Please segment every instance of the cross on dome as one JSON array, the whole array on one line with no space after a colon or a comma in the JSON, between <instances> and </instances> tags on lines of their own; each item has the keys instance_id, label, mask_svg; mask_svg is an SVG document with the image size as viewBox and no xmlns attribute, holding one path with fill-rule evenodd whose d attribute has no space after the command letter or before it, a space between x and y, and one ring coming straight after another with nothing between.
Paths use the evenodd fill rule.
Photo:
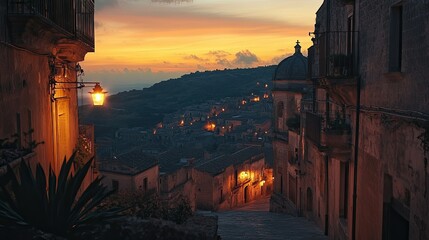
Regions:
<instances>
[{"instance_id":1,"label":"cross on dome","mask_svg":"<svg viewBox=\"0 0 429 240\"><path fill-rule=\"evenodd\" d=\"M301 53L301 48L299 40L297 40L295 48L295 54Z\"/></svg>"}]
</instances>

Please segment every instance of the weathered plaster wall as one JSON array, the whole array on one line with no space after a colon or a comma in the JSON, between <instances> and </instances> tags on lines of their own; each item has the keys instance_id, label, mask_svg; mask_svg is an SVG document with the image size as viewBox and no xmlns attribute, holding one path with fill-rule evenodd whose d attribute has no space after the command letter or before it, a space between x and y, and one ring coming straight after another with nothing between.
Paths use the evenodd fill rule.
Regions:
<instances>
[{"instance_id":1,"label":"weathered plaster wall","mask_svg":"<svg viewBox=\"0 0 429 240\"><path fill-rule=\"evenodd\" d=\"M143 191L143 184L144 178L148 178L148 190L154 190L158 191L159 186L158 184L159 166L157 165L133 176L129 175L111 172L104 171L100 171L100 174L105 177L102 181L103 184L113 189L112 182L114 180L119 182L119 187L118 191Z\"/></svg>"},{"instance_id":2,"label":"weathered plaster wall","mask_svg":"<svg viewBox=\"0 0 429 240\"><path fill-rule=\"evenodd\" d=\"M402 74L390 74L388 69L389 61L389 45L391 10L391 6L399 2L395 0L381 1L360 0L359 5L360 9L359 13L360 55L361 60L360 69L363 84L362 99L362 104L368 106L380 106L398 109L405 109L425 112L429 112L429 85L426 83L429 78L428 64L429 54L429 6L425 0L403 1L403 15Z\"/></svg>"},{"instance_id":3,"label":"weathered plaster wall","mask_svg":"<svg viewBox=\"0 0 429 240\"><path fill-rule=\"evenodd\" d=\"M78 121L76 89L66 90L58 90L55 96L56 100L52 103L50 95L49 78L50 70L47 56L38 55L0 43L0 54L2 63L0 66L0 108L2 112L2 121L0 125L0 138L11 138L18 130L18 126L17 119L19 118L21 129L20 133L21 137L21 146L28 148L30 140L43 143L36 148L32 163L40 162L47 171L50 164L57 172L65 156L69 158L77 145L78 133ZM70 64L67 79L56 79L59 81L76 81L76 73L74 70L74 64ZM25 136L31 129L35 131L30 135ZM61 115L65 114L62 121L59 120ZM60 141L60 139L65 139L68 141ZM63 104L66 103L67 107Z\"/></svg>"},{"instance_id":4,"label":"weathered plaster wall","mask_svg":"<svg viewBox=\"0 0 429 240\"><path fill-rule=\"evenodd\" d=\"M176 171L168 174L162 174L160 177L160 194L163 199L171 206L176 203L179 199L183 197L187 199L189 203L193 210L195 210L196 204L196 191L195 176L194 172L192 168L181 168Z\"/></svg>"},{"instance_id":5,"label":"weathered plaster wall","mask_svg":"<svg viewBox=\"0 0 429 240\"><path fill-rule=\"evenodd\" d=\"M20 114L21 126L21 135L25 132L32 128L34 128L33 139L39 142L43 141L46 143L37 147L35 157L36 161L41 162L45 168L54 160L53 141L52 114L51 110L52 104L50 100L49 94L48 75L49 77L48 58L43 56L38 56L27 52L14 49L3 44L0 44L0 55L2 60L0 66L0 105L2 120L0 126L0 138L8 138L17 133L17 114ZM25 140L21 139L21 144L25 145ZM29 118L29 113L31 113L31 121Z\"/></svg>"},{"instance_id":6,"label":"weathered plaster wall","mask_svg":"<svg viewBox=\"0 0 429 240\"><path fill-rule=\"evenodd\" d=\"M213 205L213 179L211 175L207 173L197 170L195 170L195 180L197 185L196 188L196 201L197 209L206 210L212 210L214 206Z\"/></svg>"},{"instance_id":7,"label":"weathered plaster wall","mask_svg":"<svg viewBox=\"0 0 429 240\"><path fill-rule=\"evenodd\" d=\"M385 194L389 195L387 199L393 198L405 210L409 223L409 239L426 239L429 235L429 224L427 218L429 214L427 192L429 184L427 164L425 166L425 156L421 146L421 141L417 138L423 130L411 124L401 123L400 119L388 119L367 115L362 118L363 125L359 160L358 181L357 236L364 238L381 238L383 222L383 203L386 199ZM385 183L385 175L390 176L392 180L391 187L391 194Z\"/></svg>"},{"instance_id":8,"label":"weathered plaster wall","mask_svg":"<svg viewBox=\"0 0 429 240\"><path fill-rule=\"evenodd\" d=\"M287 152L288 146L286 142L279 140L273 140L274 156L274 192L285 197L288 190L286 182L287 174L287 169L288 165L287 160Z\"/></svg>"}]
</instances>

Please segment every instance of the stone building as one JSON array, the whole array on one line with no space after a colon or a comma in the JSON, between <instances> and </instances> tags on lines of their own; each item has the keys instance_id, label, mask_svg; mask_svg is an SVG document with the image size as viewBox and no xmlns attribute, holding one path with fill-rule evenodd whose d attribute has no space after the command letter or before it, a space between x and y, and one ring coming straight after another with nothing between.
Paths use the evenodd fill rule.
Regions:
<instances>
[{"instance_id":1,"label":"stone building","mask_svg":"<svg viewBox=\"0 0 429 240\"><path fill-rule=\"evenodd\" d=\"M179 149L172 149L163 153L159 157L160 172L159 181L160 189L159 193L161 201L165 206L174 207L175 204L180 202L180 200L185 199L190 205L193 211L196 209L196 185L193 166L192 165L196 158L203 156L203 151L198 149L190 148L183 148Z\"/></svg>"},{"instance_id":2,"label":"stone building","mask_svg":"<svg viewBox=\"0 0 429 240\"><path fill-rule=\"evenodd\" d=\"M206 160L202 160L195 164L194 174L196 183L196 201L198 209L215 211L223 209L228 209L245 204L254 200L270 194L272 190L272 172L269 166L265 162L264 153L260 147L251 146L239 150L231 154L228 154Z\"/></svg>"},{"instance_id":3,"label":"stone building","mask_svg":"<svg viewBox=\"0 0 429 240\"><path fill-rule=\"evenodd\" d=\"M427 192L429 181L427 168L429 107L428 101L429 57L429 5L425 0L407 1L325 0L317 13L315 28L313 35L313 46L309 48L309 77L312 81L312 101L305 110L301 107L301 144L298 150L298 166L299 180L296 187L300 189L297 202L293 202L290 196L285 196L288 204L283 207L314 220L331 239L429 239L429 203ZM287 149L287 147L275 147L274 152ZM288 162L289 155L284 154L283 162ZM277 186L278 173L274 172Z\"/></svg>"},{"instance_id":4,"label":"stone building","mask_svg":"<svg viewBox=\"0 0 429 240\"><path fill-rule=\"evenodd\" d=\"M104 177L102 181L103 184L111 189L124 192L135 192L139 191L143 193L152 194L159 192L159 168L158 159L152 156L146 155L143 153L141 149L137 149L114 156L108 160L101 161L99 166L100 174Z\"/></svg>"},{"instance_id":5,"label":"stone building","mask_svg":"<svg viewBox=\"0 0 429 240\"><path fill-rule=\"evenodd\" d=\"M273 140L274 166L273 173L275 178L274 183L274 189L271 201L271 211L284 211L294 215L298 214L296 206L302 194L302 189L298 187L300 183L299 158L301 154L302 139L301 134L301 118L302 106L306 99L312 88L307 75L308 60L301 52L301 47L298 41L295 47L295 53L278 64L273 79L273 87L272 91L274 108L274 117Z\"/></svg>"},{"instance_id":6,"label":"stone building","mask_svg":"<svg viewBox=\"0 0 429 240\"><path fill-rule=\"evenodd\" d=\"M26 154L25 160L31 158L31 163L39 162L47 170L50 164L57 172L64 158L70 157L73 151L82 147L78 141L79 137L76 84L68 84L62 82L77 82L77 75L81 72L78 63L84 60L86 53L94 51L94 0L78 0L56 1L46 0L36 1L22 0L20 1L0 1L0 107L1 111L0 128L0 139L8 139L16 145L14 147L19 157ZM91 156L94 154L92 141L91 150ZM12 160L6 158L6 164ZM92 132L86 128L85 133ZM92 140L87 135L86 140Z\"/></svg>"}]
</instances>

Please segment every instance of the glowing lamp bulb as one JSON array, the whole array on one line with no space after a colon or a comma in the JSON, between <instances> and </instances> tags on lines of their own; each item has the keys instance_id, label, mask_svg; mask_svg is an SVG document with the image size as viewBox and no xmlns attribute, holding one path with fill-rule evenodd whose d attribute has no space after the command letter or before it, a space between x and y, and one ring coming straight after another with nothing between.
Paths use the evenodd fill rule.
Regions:
<instances>
[{"instance_id":1,"label":"glowing lamp bulb","mask_svg":"<svg viewBox=\"0 0 429 240\"><path fill-rule=\"evenodd\" d=\"M92 92L88 92L90 93L92 97L94 107L95 106L101 106L104 104L105 94L108 92L103 91L103 89L100 85L99 83L96 83L94 87Z\"/></svg>"}]
</instances>

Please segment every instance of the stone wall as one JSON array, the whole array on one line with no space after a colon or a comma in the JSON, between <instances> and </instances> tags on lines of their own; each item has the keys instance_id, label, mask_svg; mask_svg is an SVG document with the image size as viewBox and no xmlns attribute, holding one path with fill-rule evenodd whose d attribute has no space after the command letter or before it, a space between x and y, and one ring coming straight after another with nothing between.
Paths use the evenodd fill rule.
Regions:
<instances>
[{"instance_id":1,"label":"stone wall","mask_svg":"<svg viewBox=\"0 0 429 240\"><path fill-rule=\"evenodd\" d=\"M39 55L0 43L0 54L3 64L0 65L0 109L2 109L2 123L0 126L0 138L10 138L14 135L20 136L20 145L24 148L28 148L31 141L42 143L35 148L34 162L40 162L47 171L51 164L54 170L59 170L60 165L65 156L68 158L77 146L78 130L76 89L59 91L55 96L55 101L51 101L49 78L50 72L48 60L48 56ZM76 73L72 69L71 74L66 81L76 81Z\"/></svg>"},{"instance_id":2,"label":"stone wall","mask_svg":"<svg viewBox=\"0 0 429 240\"><path fill-rule=\"evenodd\" d=\"M424 239L429 237L428 205L429 201L425 191L429 183L427 177L428 173L425 153L421 146L421 141L417 138L425 131L421 122L413 118L411 112L416 111L427 115L429 111L429 85L427 84L429 63L429 38L429 6L425 0L407 1L402 2L403 16L402 53L402 68L400 72L389 71L391 35L392 8L398 1L377 1L359 0L360 53L361 62L362 99L361 128L359 136L360 142L359 150L357 224L356 228L357 238L381 238L383 226L388 226L383 218L387 210L383 209L383 205L393 207L401 216L409 229L409 239ZM397 114L388 114L391 110ZM401 227L397 224L394 228Z\"/></svg>"},{"instance_id":3,"label":"stone wall","mask_svg":"<svg viewBox=\"0 0 429 240\"><path fill-rule=\"evenodd\" d=\"M360 10L359 15L360 53L361 65L360 69L363 87L362 96L362 104L366 106L380 106L398 109L405 109L425 112L429 112L429 85L426 83L429 78L428 64L429 54L429 6L426 0L403 1L403 15L402 72L397 74L389 72L389 44L391 13L391 7L398 2L394 0L382 1L360 0L359 5Z\"/></svg>"}]
</instances>

